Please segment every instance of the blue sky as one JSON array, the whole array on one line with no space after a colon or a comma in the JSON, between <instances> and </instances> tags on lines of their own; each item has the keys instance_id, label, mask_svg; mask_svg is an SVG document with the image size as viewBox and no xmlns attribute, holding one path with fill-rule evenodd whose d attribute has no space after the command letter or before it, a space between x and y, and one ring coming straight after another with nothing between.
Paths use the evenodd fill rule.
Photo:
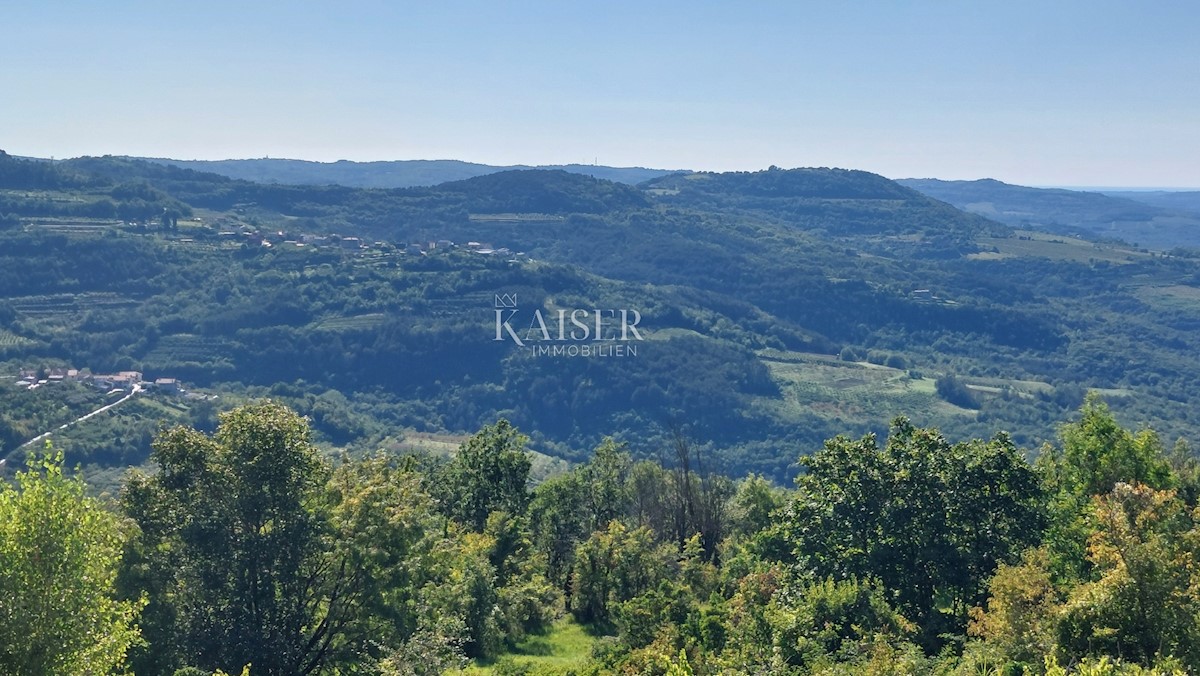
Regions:
<instances>
[{"instance_id":1,"label":"blue sky","mask_svg":"<svg viewBox=\"0 0 1200 676\"><path fill-rule=\"evenodd\" d=\"M107 153L199 159L286 157L317 160L458 159L496 164L590 163L712 170L754 170L770 166L840 166L900 177L993 178L1030 185L1200 187L1200 2L882 2L570 2L404 2L130 1L101 2L23 2L0 7L0 147L13 154L62 157Z\"/></svg>"}]
</instances>

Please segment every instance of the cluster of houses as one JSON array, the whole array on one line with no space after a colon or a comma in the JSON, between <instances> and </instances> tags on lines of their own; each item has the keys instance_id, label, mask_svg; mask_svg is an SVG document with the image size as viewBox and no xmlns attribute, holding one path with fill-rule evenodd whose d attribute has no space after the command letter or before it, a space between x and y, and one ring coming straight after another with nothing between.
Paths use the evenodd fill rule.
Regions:
<instances>
[{"instance_id":1,"label":"cluster of houses","mask_svg":"<svg viewBox=\"0 0 1200 676\"><path fill-rule=\"evenodd\" d=\"M71 368L54 368L45 370L41 375L38 370L24 369L19 371L17 384L32 389L45 384L67 381L76 382L83 382L106 392L131 390L135 385L140 385L144 389L152 389L168 394L181 395L186 393L180 382L173 378L159 378L152 381L144 381L142 372L132 371L123 371L113 374L94 374L88 371Z\"/></svg>"},{"instance_id":2,"label":"cluster of houses","mask_svg":"<svg viewBox=\"0 0 1200 676\"><path fill-rule=\"evenodd\" d=\"M221 231L217 234L220 238L243 242L252 246L260 246L266 248L281 244L287 244L299 247L309 246L318 247L336 247L347 250L356 251L369 246L364 241L357 237L343 237L305 234L293 235L283 231L267 232L245 230ZM375 245L383 245L378 241Z\"/></svg>"}]
</instances>

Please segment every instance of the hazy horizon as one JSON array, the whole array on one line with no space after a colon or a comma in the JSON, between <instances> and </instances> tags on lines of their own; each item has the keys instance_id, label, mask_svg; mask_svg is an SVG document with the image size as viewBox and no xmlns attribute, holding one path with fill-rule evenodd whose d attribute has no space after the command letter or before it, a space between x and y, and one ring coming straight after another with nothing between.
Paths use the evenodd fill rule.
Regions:
<instances>
[{"instance_id":1,"label":"hazy horizon","mask_svg":"<svg viewBox=\"0 0 1200 676\"><path fill-rule=\"evenodd\" d=\"M416 6L368 0L337 7L276 2L186 5L117 0L110 3L24 3L5 8L6 24L16 28L0 46L0 83L9 104L0 109L0 145L13 154L38 157L116 154L167 158L294 157L316 161L451 158L491 165L595 164L721 171L803 166L847 167L892 177L931 176L953 181L989 177L1018 185L1200 186L1200 45L1189 33L1200 20L1200 4L1142 6L1118 1L957 5L928 0L860 5L769 2L747 5L616 2L597 7L540 0L501 5L463 0Z\"/></svg>"}]
</instances>

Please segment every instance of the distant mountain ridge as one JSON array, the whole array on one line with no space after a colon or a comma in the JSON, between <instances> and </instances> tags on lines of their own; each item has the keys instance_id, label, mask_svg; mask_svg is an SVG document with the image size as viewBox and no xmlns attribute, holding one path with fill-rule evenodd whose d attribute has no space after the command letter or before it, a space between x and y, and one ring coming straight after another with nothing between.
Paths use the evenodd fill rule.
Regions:
<instances>
[{"instance_id":1,"label":"distant mountain ridge","mask_svg":"<svg viewBox=\"0 0 1200 676\"><path fill-rule=\"evenodd\" d=\"M1169 204L1160 193L1142 193L1127 192L1116 195L1064 189L1034 188L1009 184L993 179L966 181L950 181L935 179L899 179L895 182L966 211L987 217L1013 227L1035 229L1064 234L1076 234L1124 240L1145 247L1163 249L1200 246L1200 212L1188 210L1182 200Z\"/></svg>"},{"instance_id":2,"label":"distant mountain ridge","mask_svg":"<svg viewBox=\"0 0 1200 676\"><path fill-rule=\"evenodd\" d=\"M670 174L677 171L636 167L615 167L576 164L531 166L527 165L498 166L454 160L404 160L361 162L342 160L328 163L304 160L280 159L179 160L166 158L135 158L254 182L301 185L338 185L363 188L392 188L423 187L511 170L532 169L559 170L632 185Z\"/></svg>"}]
</instances>

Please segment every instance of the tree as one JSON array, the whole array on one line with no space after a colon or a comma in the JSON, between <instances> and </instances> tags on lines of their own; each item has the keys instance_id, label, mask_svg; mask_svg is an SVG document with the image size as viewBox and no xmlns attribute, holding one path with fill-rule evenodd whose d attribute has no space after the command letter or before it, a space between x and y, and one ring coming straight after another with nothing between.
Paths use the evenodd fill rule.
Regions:
<instances>
[{"instance_id":1,"label":"tree","mask_svg":"<svg viewBox=\"0 0 1200 676\"><path fill-rule=\"evenodd\" d=\"M160 216L160 223L164 229L175 230L178 228L178 219L182 217L183 215L179 209L171 207L172 208L164 208L162 213Z\"/></svg>"},{"instance_id":2,"label":"tree","mask_svg":"<svg viewBox=\"0 0 1200 676\"><path fill-rule=\"evenodd\" d=\"M521 434L506 420L500 419L495 424L482 429L461 445L446 474L442 495L444 507L448 514L477 532L482 532L492 511L502 510L514 515L524 514L529 498L527 486L532 459L524 447L529 439Z\"/></svg>"},{"instance_id":3,"label":"tree","mask_svg":"<svg viewBox=\"0 0 1200 676\"><path fill-rule=\"evenodd\" d=\"M0 481L0 672L36 676L78 675L116 672L125 664L127 650L140 639L135 622L144 602L140 599L118 600L115 585L125 531L120 519L86 494L82 480L64 476L61 451L31 458L27 471L17 473L15 486Z\"/></svg>"},{"instance_id":4,"label":"tree","mask_svg":"<svg viewBox=\"0 0 1200 676\"><path fill-rule=\"evenodd\" d=\"M1192 673L1200 667L1200 575L1197 571L1200 530L1195 526L1194 516L1172 491L1159 491L1144 485L1119 482L1107 494L1093 498L1095 530L1089 540L1088 555L1099 577L1073 589L1065 605L1058 627L1059 644L1072 657L1108 655L1150 666L1163 657L1177 658Z\"/></svg>"},{"instance_id":5,"label":"tree","mask_svg":"<svg viewBox=\"0 0 1200 676\"><path fill-rule=\"evenodd\" d=\"M577 620L584 623L608 624L616 604L629 600L657 585L668 573L668 562L673 563L673 557L654 543L653 533L644 526L630 530L619 519L610 522L605 530L596 532L577 547L571 581L571 610Z\"/></svg>"},{"instance_id":6,"label":"tree","mask_svg":"<svg viewBox=\"0 0 1200 676\"><path fill-rule=\"evenodd\" d=\"M798 495L782 512L780 527L798 563L818 577L838 580L874 578L892 591L898 611L921 627L920 638L926 648L937 648L940 634L962 630L969 607L982 602L986 581L999 563L1010 561L1040 538L1044 521L1038 477L1006 436L1000 435L989 442L950 444L935 430L916 428L905 418L895 420L886 447L880 450L872 434L854 442L841 436L826 443L824 450L800 460L808 471L797 479Z\"/></svg>"},{"instance_id":7,"label":"tree","mask_svg":"<svg viewBox=\"0 0 1200 676\"><path fill-rule=\"evenodd\" d=\"M1080 421L1064 426L1062 433L1063 447L1060 462L1060 472L1063 488L1086 499L1092 496L1109 492L1117 482L1137 482L1159 489L1168 487L1171 477L1170 466L1158 437L1151 431L1147 430L1135 435L1120 426L1105 403L1094 393L1090 393L1082 404Z\"/></svg>"},{"instance_id":8,"label":"tree","mask_svg":"<svg viewBox=\"0 0 1200 676\"><path fill-rule=\"evenodd\" d=\"M974 393L962 382L953 375L948 374L939 377L935 384L937 394L949 403L968 409L980 409L980 404Z\"/></svg>"},{"instance_id":9,"label":"tree","mask_svg":"<svg viewBox=\"0 0 1200 676\"><path fill-rule=\"evenodd\" d=\"M760 475L751 474L737 484L736 492L731 500L731 531L745 537L749 537L769 527L774 514L784 503L782 490Z\"/></svg>"},{"instance_id":10,"label":"tree","mask_svg":"<svg viewBox=\"0 0 1200 676\"><path fill-rule=\"evenodd\" d=\"M1157 436L1150 429L1134 435L1120 426L1109 409L1094 392L1085 398L1079 421L1064 426L1061 432L1062 450L1047 446L1038 460L1039 470L1050 498L1050 523L1047 540L1056 577L1071 581L1086 580L1092 575L1092 565L1087 556L1087 540L1092 529L1091 514L1094 496L1108 493L1117 484L1123 482L1143 484L1158 489L1169 488L1174 481L1170 464Z\"/></svg>"},{"instance_id":11,"label":"tree","mask_svg":"<svg viewBox=\"0 0 1200 676\"><path fill-rule=\"evenodd\" d=\"M589 498L588 503L591 519L589 525L591 531L605 528L609 521L624 514L629 500L628 493L628 483L632 460L625 444L618 444L610 438L606 438L595 450L591 459L580 471L582 484L587 488Z\"/></svg>"},{"instance_id":12,"label":"tree","mask_svg":"<svg viewBox=\"0 0 1200 676\"><path fill-rule=\"evenodd\" d=\"M995 647L1009 660L1030 665L1038 664L1054 650L1054 624L1060 609L1060 600L1052 581L1048 554L1045 548L1027 549L1018 565L1001 564L990 582L986 613L980 606L972 609L968 635L982 638Z\"/></svg>"},{"instance_id":13,"label":"tree","mask_svg":"<svg viewBox=\"0 0 1200 676\"><path fill-rule=\"evenodd\" d=\"M547 576L561 588L569 592L568 579L574 560L575 549L578 543L589 534L588 517L585 507L588 491L577 472L569 472L548 478L535 489L529 508L531 526L536 545L546 558Z\"/></svg>"},{"instance_id":14,"label":"tree","mask_svg":"<svg viewBox=\"0 0 1200 676\"><path fill-rule=\"evenodd\" d=\"M444 568L436 559L436 552L444 550L446 519L436 512L433 499L422 489L422 477L408 466L398 466L393 460L381 456L355 461L344 458L330 480L333 547L325 556L331 569L336 566L352 590L357 617L352 626L346 626L342 640L352 661L374 658L396 663L400 655L422 654L425 660L456 661L460 640L453 619L431 609L422 592L428 586L438 584Z\"/></svg>"},{"instance_id":15,"label":"tree","mask_svg":"<svg viewBox=\"0 0 1200 676\"><path fill-rule=\"evenodd\" d=\"M812 583L796 583L777 594L767 608L767 617L772 627L773 643L786 664L810 666L823 658L833 657L838 661L849 661L868 653L877 640L882 639L897 645L915 629L887 603L884 590L876 583L860 581L854 578L837 582L827 579Z\"/></svg>"},{"instance_id":16,"label":"tree","mask_svg":"<svg viewBox=\"0 0 1200 676\"><path fill-rule=\"evenodd\" d=\"M329 556L328 502L324 491L328 470L309 441L306 422L281 405L269 402L241 407L224 415L213 438L184 427L167 430L155 441L153 459L159 470L154 476L133 475L122 497L122 507L141 526L141 535L129 557L127 584L150 593L151 602L146 614L146 633L152 649L141 656L140 670L159 673L187 665L231 671L251 662L253 674L287 675L315 673L329 661L355 608L358 578L345 558Z\"/></svg>"}]
</instances>

